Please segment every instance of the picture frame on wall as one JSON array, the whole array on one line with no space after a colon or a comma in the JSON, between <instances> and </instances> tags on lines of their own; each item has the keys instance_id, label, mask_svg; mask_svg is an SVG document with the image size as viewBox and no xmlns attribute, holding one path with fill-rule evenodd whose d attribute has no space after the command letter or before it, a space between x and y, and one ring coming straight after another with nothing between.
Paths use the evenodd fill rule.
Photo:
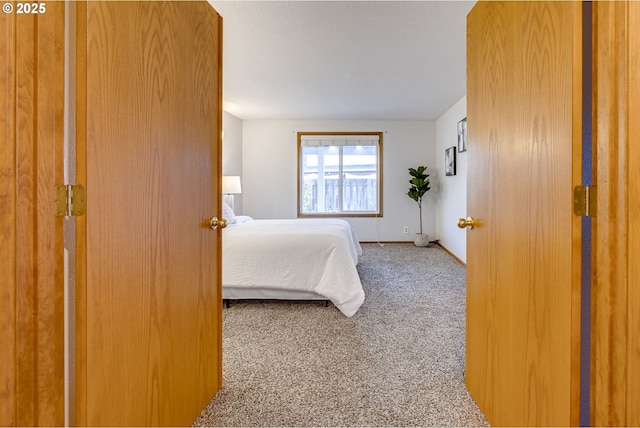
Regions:
<instances>
[{"instance_id":1,"label":"picture frame on wall","mask_svg":"<svg viewBox=\"0 0 640 428\"><path fill-rule=\"evenodd\" d=\"M453 146L445 150L445 176L452 176L456 175L456 148L457 147Z\"/></svg>"},{"instance_id":2,"label":"picture frame on wall","mask_svg":"<svg viewBox=\"0 0 640 428\"><path fill-rule=\"evenodd\" d=\"M466 117L458 122L457 126L458 148L458 153L467 151L467 121Z\"/></svg>"}]
</instances>

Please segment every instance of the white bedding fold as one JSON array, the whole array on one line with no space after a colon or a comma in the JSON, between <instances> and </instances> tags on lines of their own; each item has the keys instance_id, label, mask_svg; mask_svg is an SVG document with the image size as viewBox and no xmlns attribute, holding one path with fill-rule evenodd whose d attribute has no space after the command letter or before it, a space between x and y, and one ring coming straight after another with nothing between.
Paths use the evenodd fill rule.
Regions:
<instances>
[{"instance_id":1,"label":"white bedding fold","mask_svg":"<svg viewBox=\"0 0 640 428\"><path fill-rule=\"evenodd\" d=\"M242 288L260 287L287 290L301 290L314 292L331 300L334 305L348 317L353 316L364 301L364 293L356 267L362 248L348 222L340 219L292 219L290 220L254 220L230 226L225 229L223 235L223 286Z\"/></svg>"}]
</instances>

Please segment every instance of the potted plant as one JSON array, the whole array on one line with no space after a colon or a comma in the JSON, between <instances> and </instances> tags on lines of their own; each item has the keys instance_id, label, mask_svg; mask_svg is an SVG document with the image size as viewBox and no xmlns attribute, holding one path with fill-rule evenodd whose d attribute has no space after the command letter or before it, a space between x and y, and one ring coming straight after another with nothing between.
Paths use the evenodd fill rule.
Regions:
<instances>
[{"instance_id":1,"label":"potted plant","mask_svg":"<svg viewBox=\"0 0 640 428\"><path fill-rule=\"evenodd\" d=\"M422 221L422 200L425 193L430 189L429 185L430 183L428 178L430 174L425 174L427 167L425 166L420 166L417 168L408 168L410 174L412 178L409 182L411 186L407 194L411 199L417 202L419 208L420 232L416 234L414 242L415 246L428 246L429 242L429 236L423 234Z\"/></svg>"}]
</instances>

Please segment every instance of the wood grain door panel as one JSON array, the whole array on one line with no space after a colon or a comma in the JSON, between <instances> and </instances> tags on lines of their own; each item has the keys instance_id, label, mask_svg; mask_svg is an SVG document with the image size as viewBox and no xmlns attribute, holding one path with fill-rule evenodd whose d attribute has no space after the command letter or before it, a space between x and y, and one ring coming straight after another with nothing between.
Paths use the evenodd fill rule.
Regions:
<instances>
[{"instance_id":1,"label":"wood grain door panel","mask_svg":"<svg viewBox=\"0 0 640 428\"><path fill-rule=\"evenodd\" d=\"M3 35L0 39L0 88L2 92L0 114L0 276L0 425L47 426L64 424L64 370L63 261L62 220L54 216L53 196L55 185L62 182L63 113L64 105L64 3L53 2L43 16L1 13L0 26Z\"/></svg>"},{"instance_id":2,"label":"wood grain door panel","mask_svg":"<svg viewBox=\"0 0 640 428\"><path fill-rule=\"evenodd\" d=\"M190 425L221 385L221 338L220 233L209 230L205 221L219 213L220 140L221 132L221 19L207 2L89 2L78 5L78 64L86 63L86 70L78 73L78 117L87 127L79 127L78 144L84 157L78 160L80 175L85 174L87 193L87 213L78 233L87 266L80 279L78 319L84 324L79 336L78 423L82 425Z\"/></svg>"},{"instance_id":3,"label":"wood grain door panel","mask_svg":"<svg viewBox=\"0 0 640 428\"><path fill-rule=\"evenodd\" d=\"M634 262L640 259L640 222L631 221L629 225L629 259L634 261L628 266L628 297L627 308L628 314L627 365L626 426L640 426L640 369L640 263ZM640 218L640 86L640 27L640 2L629 2L629 9L628 32L627 36L629 44L628 66L629 86L629 118L637 118L629 121L628 135L629 159L629 186L628 191L629 209L626 217L631 219Z\"/></svg>"},{"instance_id":4,"label":"wood grain door panel","mask_svg":"<svg viewBox=\"0 0 640 428\"><path fill-rule=\"evenodd\" d=\"M640 213L640 154L638 141L640 133L640 6L637 2L594 2L594 142L597 146L596 164L598 192L598 214L596 218L595 271L592 289L591 424L599 426L640 426L640 320L640 273L638 260L640 256L640 230L635 219Z\"/></svg>"},{"instance_id":5,"label":"wood grain door panel","mask_svg":"<svg viewBox=\"0 0 640 428\"><path fill-rule=\"evenodd\" d=\"M574 165L580 165L580 140L574 129L575 109L576 65L575 39L580 33L575 6L567 2L481 2L468 15L467 53L468 105L467 117L469 142L468 213L476 219L478 227L468 231L467 298L467 386L492 425L568 425L577 414L573 376L577 373L575 363L578 351L575 324L580 318L574 295L579 283L574 277L576 231L580 222L573 217L571 193L576 177Z\"/></svg>"}]
</instances>

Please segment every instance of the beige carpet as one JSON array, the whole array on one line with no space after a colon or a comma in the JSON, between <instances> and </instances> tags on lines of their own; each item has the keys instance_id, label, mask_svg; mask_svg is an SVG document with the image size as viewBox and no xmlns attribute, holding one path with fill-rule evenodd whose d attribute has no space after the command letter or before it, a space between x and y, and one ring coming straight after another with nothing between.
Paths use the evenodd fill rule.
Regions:
<instances>
[{"instance_id":1,"label":"beige carpet","mask_svg":"<svg viewBox=\"0 0 640 428\"><path fill-rule=\"evenodd\" d=\"M486 420L464 386L465 284L465 269L439 247L418 248L410 244L365 244L358 268L366 295L365 302L354 318L347 318L330 304L328 308L317 302L234 302L223 314L223 389L212 399L193 426L488 426Z\"/></svg>"}]
</instances>

